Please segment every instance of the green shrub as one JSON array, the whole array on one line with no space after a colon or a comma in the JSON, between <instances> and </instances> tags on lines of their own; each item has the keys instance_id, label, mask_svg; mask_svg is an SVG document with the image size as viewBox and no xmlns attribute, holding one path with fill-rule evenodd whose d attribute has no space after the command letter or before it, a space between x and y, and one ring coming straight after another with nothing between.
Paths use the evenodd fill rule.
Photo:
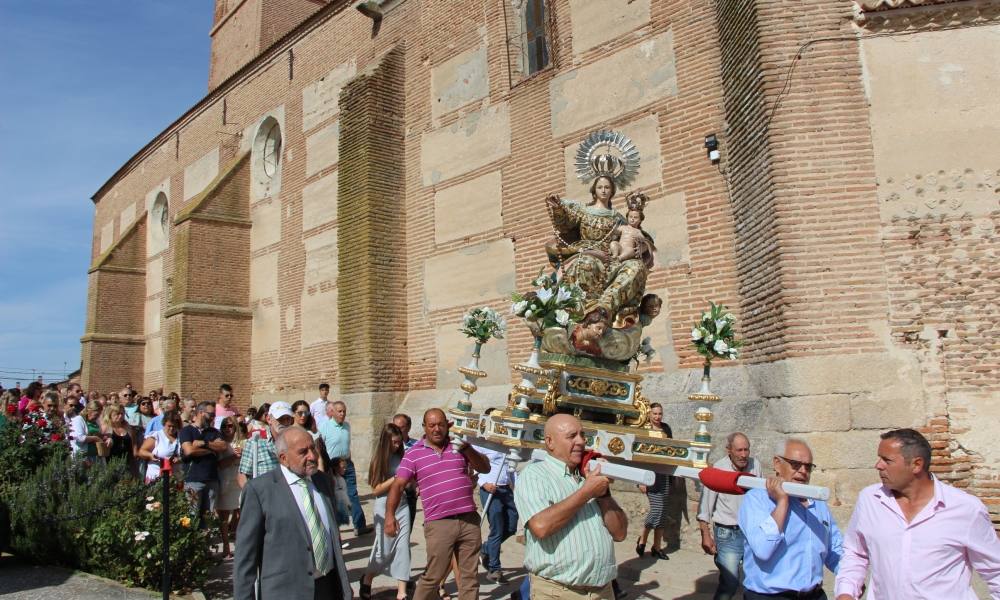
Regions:
<instances>
[{"instance_id":1,"label":"green shrub","mask_svg":"<svg viewBox=\"0 0 1000 600\"><path fill-rule=\"evenodd\" d=\"M89 465L68 459L64 452L50 451L46 462L38 464L32 473L20 468L17 475L5 477L0 488L0 499L11 508L11 547L16 554L40 564L58 564L114 579L130 585L159 589L162 576L162 508L163 484L160 480L146 486L132 478L123 461ZM198 529L194 512L180 479L171 479L169 505L171 582L173 590L203 586L212 563L209 547L209 533L213 531L214 522L206 529ZM17 460L32 443L0 444L0 468Z\"/></svg>"}]
</instances>

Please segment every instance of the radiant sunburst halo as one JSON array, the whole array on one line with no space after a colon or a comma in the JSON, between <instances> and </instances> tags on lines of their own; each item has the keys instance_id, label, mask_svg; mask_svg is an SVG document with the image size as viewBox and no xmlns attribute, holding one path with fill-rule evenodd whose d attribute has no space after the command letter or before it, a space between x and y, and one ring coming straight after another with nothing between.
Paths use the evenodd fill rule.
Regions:
<instances>
[{"instance_id":1,"label":"radiant sunburst halo","mask_svg":"<svg viewBox=\"0 0 1000 600\"><path fill-rule=\"evenodd\" d=\"M640 164L640 156L637 148L630 138L620 132L601 130L590 133L577 150L575 161L576 174L581 181L588 183L598 176L610 176L618 188L625 188L636 179Z\"/></svg>"}]
</instances>

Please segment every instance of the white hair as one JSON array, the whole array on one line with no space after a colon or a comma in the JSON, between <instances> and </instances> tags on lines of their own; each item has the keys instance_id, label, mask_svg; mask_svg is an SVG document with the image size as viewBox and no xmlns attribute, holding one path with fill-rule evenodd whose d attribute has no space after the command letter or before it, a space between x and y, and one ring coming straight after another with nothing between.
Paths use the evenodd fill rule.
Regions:
<instances>
[{"instance_id":1,"label":"white hair","mask_svg":"<svg viewBox=\"0 0 1000 600\"><path fill-rule=\"evenodd\" d=\"M812 456L812 451L807 442L800 438L791 437L789 438L779 439L774 446L774 456L784 456L787 451L787 446L790 444L799 444L805 447Z\"/></svg>"},{"instance_id":2,"label":"white hair","mask_svg":"<svg viewBox=\"0 0 1000 600\"><path fill-rule=\"evenodd\" d=\"M274 439L275 453L280 456L280 455L288 452L288 441L286 436L291 432L296 431L311 437L311 434L301 426L293 425L286 428L276 435Z\"/></svg>"},{"instance_id":3,"label":"white hair","mask_svg":"<svg viewBox=\"0 0 1000 600\"><path fill-rule=\"evenodd\" d=\"M747 440L749 445L749 437L744 433L739 431L735 431L727 435L726 440L725 449L731 449L734 442L737 437L742 437Z\"/></svg>"}]
</instances>

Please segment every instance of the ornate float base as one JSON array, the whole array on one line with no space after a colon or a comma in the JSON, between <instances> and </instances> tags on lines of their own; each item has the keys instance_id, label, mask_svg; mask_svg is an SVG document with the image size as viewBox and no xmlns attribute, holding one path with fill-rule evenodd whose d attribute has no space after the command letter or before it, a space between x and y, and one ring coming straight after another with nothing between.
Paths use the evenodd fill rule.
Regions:
<instances>
[{"instance_id":1,"label":"ornate float base","mask_svg":"<svg viewBox=\"0 0 1000 600\"><path fill-rule=\"evenodd\" d=\"M641 391L641 376L609 361L578 356L543 354L540 361L540 374L531 395L527 396L528 415L515 402L515 396L522 391L513 391L507 406L488 415L461 409L465 406L449 409L449 419L454 421L453 433L470 437L472 442L505 447L525 461L532 449L544 449L544 425L550 416L560 413L574 414L582 421L588 449L596 451L613 460L647 465L654 470L657 465L705 467L712 445L705 442L673 439L660 432L648 428L649 406Z\"/></svg>"}]
</instances>

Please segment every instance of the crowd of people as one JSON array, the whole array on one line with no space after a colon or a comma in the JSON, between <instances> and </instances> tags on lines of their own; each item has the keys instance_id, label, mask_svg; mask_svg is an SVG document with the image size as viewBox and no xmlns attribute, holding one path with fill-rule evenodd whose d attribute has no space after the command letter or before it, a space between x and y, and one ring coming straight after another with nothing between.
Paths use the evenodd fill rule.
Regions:
<instances>
[{"instance_id":1,"label":"crowd of people","mask_svg":"<svg viewBox=\"0 0 1000 600\"><path fill-rule=\"evenodd\" d=\"M395 582L397 600L446 597L443 582L453 573L461 600L478 598L480 565L488 581L504 583L500 548L523 524L525 535L524 567L528 573L514 594L520 598L609 600L620 597L614 544L627 538L628 518L612 494L611 480L597 467L582 469L586 440L580 420L568 414L553 415L545 424L544 443L549 456L515 473L503 453L451 436L446 413L434 408L422 414L423 437L411 439L412 418L400 413L379 428L377 442L365 476L374 496L372 525L367 524L351 453L352 435L345 402L329 398L329 386L321 383L316 401L276 402L238 412L230 385L220 385L217 400L196 402L157 390L142 396L129 386L115 394L86 393L76 383L60 388L34 382L25 389L0 393L0 422L13 421L53 443L68 443L75 458L92 462L121 457L137 477L155 480L165 460L176 464L198 515L215 514L219 520L221 555L233 556L233 584L236 600L276 598L354 598L354 582L361 600L370 600L375 577L387 576ZM884 432L873 457L880 482L861 491L848 527L843 533L825 502L791 496L784 483L808 484L816 466L806 440L782 439L766 462L752 458L750 436L736 431L725 437L725 455L714 468L761 477L769 465L766 487L738 495L703 489L698 514L704 552L714 556L719 574L714 598L774 598L826 599L824 568L835 573L835 600L895 598L975 598L970 585L973 570L985 581L992 598L1000 598L1000 545L983 502L931 475L931 444L915 429ZM640 486L650 505L635 546L642 558L652 532L651 557L667 559L663 532L671 478L660 473L651 486ZM358 582L350 581L342 550L360 541L342 539L340 529L352 524L356 538L371 534L369 560ZM411 579L411 540L418 499L423 509L423 532L427 561L419 578ZM651 405L651 426L672 435L659 404ZM490 522L485 542L481 529L483 515Z\"/></svg>"}]
</instances>

